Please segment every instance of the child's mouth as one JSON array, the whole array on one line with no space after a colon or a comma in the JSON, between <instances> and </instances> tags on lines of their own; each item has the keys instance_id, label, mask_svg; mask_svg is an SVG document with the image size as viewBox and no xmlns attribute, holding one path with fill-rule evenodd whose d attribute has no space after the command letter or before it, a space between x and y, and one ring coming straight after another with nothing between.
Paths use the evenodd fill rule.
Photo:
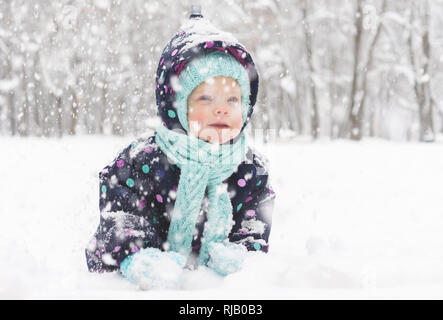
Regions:
<instances>
[{"instance_id":1,"label":"child's mouth","mask_svg":"<svg viewBox=\"0 0 443 320\"><path fill-rule=\"evenodd\" d=\"M221 129L225 128L229 128L229 125L225 124L221 124L215 123L216 124L211 124L208 126Z\"/></svg>"}]
</instances>

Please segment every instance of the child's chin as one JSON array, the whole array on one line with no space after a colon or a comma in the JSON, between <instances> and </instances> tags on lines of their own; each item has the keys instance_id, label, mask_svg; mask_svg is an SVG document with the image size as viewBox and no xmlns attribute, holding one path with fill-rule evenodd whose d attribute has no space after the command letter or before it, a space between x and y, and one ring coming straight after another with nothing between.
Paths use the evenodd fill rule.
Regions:
<instances>
[{"instance_id":1,"label":"child's chin","mask_svg":"<svg viewBox=\"0 0 443 320\"><path fill-rule=\"evenodd\" d=\"M239 134L240 130L236 129L228 128L230 129L225 129L206 128L206 129L201 131L199 135L199 138L211 143L216 144L223 144L230 141L230 140L234 138Z\"/></svg>"},{"instance_id":2,"label":"child's chin","mask_svg":"<svg viewBox=\"0 0 443 320\"><path fill-rule=\"evenodd\" d=\"M202 139L206 141L207 142L214 144L221 144L226 143L224 142L231 140L229 139L225 139L214 137L205 137L207 138L200 137L200 139Z\"/></svg>"},{"instance_id":3,"label":"child's chin","mask_svg":"<svg viewBox=\"0 0 443 320\"><path fill-rule=\"evenodd\" d=\"M209 141L208 139L207 141L214 144L223 144L230 141L230 140L234 138L230 135L222 135L224 136L209 137Z\"/></svg>"}]
</instances>

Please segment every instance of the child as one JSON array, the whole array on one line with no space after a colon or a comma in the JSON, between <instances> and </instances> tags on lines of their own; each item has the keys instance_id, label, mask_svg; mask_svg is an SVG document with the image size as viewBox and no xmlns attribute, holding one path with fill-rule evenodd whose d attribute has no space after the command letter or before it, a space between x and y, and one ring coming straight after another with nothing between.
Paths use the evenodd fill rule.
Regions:
<instances>
[{"instance_id":1,"label":"child","mask_svg":"<svg viewBox=\"0 0 443 320\"><path fill-rule=\"evenodd\" d=\"M254 153L247 144L245 128L253 112L258 90L258 75L250 54L230 34L219 31L199 14L190 19L165 47L159 63L156 79L156 95L159 115L163 121L153 136L139 139L123 150L114 161L100 172L100 224L86 250L87 265L91 272L98 272L119 270L123 276L143 289L156 288L179 288L183 266L191 268L204 264L222 276L240 270L246 251L268 251L272 212L275 195L268 180L267 159Z\"/></svg>"}]
</instances>

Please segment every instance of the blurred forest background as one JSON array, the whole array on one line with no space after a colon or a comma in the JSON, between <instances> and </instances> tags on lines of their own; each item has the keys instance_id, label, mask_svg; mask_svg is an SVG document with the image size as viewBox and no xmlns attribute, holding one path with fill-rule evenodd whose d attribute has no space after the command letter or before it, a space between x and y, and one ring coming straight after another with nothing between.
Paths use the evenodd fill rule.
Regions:
<instances>
[{"instance_id":1,"label":"blurred forest background","mask_svg":"<svg viewBox=\"0 0 443 320\"><path fill-rule=\"evenodd\" d=\"M190 4L202 4L202 14L220 29L233 33L252 54L260 74L259 101L249 129L273 133L273 138L289 139L298 137L359 140L370 137L401 141L434 141L443 133L443 99L439 94L443 89L443 1L439 0L215 0L198 1L102 0L0 0L0 136L54 136L96 134L135 136L157 125L154 85L156 69L160 55L167 42L189 16Z\"/></svg>"}]
</instances>

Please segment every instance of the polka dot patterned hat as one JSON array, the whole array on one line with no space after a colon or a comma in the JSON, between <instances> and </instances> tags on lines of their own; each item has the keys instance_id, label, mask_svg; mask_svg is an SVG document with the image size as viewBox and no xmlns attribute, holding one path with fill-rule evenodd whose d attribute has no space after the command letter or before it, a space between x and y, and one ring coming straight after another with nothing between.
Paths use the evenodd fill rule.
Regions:
<instances>
[{"instance_id":1,"label":"polka dot patterned hat","mask_svg":"<svg viewBox=\"0 0 443 320\"><path fill-rule=\"evenodd\" d=\"M179 32L168 42L162 53L157 70L155 87L156 91L156 99L158 110L158 115L161 119L164 126L171 130L177 129L187 131L187 121L185 104L183 104L184 99L198 83L205 80L209 75L203 75L196 80L191 80L186 86L185 91L175 91L181 86L179 82L190 75L183 73L194 68L200 69L199 64L213 63L216 58L222 58L222 63L215 63L215 74L228 76L232 77L238 81L242 90L242 102L244 107L242 132L246 126L253 112L257 97L259 81L259 76L250 53L229 33L218 30L203 17L191 19L181 27Z\"/></svg>"}]
</instances>

